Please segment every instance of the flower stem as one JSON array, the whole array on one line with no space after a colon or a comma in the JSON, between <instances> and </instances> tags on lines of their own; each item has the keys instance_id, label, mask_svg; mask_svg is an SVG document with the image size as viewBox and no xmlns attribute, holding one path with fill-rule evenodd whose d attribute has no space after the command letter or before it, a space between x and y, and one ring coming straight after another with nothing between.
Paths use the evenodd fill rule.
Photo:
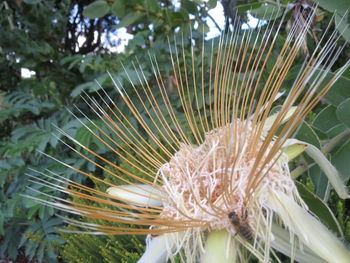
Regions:
<instances>
[{"instance_id":1,"label":"flower stem","mask_svg":"<svg viewBox=\"0 0 350 263\"><path fill-rule=\"evenodd\" d=\"M322 151L325 155L326 154L330 152L340 143L350 138L350 129L348 129L346 130L330 140L322 147Z\"/></svg>"}]
</instances>

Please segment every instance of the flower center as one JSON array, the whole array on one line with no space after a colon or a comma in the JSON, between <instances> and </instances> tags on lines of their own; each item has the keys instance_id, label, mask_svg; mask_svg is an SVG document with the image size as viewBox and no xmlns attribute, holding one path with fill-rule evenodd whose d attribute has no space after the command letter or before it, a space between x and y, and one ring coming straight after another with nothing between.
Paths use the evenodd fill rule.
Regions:
<instances>
[{"instance_id":1,"label":"flower center","mask_svg":"<svg viewBox=\"0 0 350 263\"><path fill-rule=\"evenodd\" d=\"M161 167L159 172L165 182L163 187L169 197L168 202L164 204L163 215L176 220L198 220L202 222L209 228L218 230L232 227L238 231L232 220L228 215L234 213L239 220L254 228L255 224L254 220L261 209L266 198L267 190L281 190L285 191L294 186L289 174L288 161L283 155L278 155L278 160L274 159L266 163L261 159L263 163L257 166L255 164L258 152L251 152L252 148L259 149L263 142L263 137L253 141L253 130L250 122L236 119L233 123L206 133L204 142L198 146L183 144L170 160ZM265 174L262 180L249 191L248 187L254 182L257 169ZM257 147L251 147L253 143L258 143ZM268 149L264 155L268 154Z\"/></svg>"}]
</instances>

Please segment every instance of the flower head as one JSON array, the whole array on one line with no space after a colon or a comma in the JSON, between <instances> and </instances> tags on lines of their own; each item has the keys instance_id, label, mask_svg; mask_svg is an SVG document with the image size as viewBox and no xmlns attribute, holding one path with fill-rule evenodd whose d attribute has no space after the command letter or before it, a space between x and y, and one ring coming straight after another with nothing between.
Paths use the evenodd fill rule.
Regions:
<instances>
[{"instance_id":1,"label":"flower head","mask_svg":"<svg viewBox=\"0 0 350 263\"><path fill-rule=\"evenodd\" d=\"M279 191L291 194L295 191L295 186L289 174L288 158L282 154L268 163L264 166L254 167L258 151L254 150L252 143L256 143L256 147L260 148L263 143L263 138L254 142L252 126L250 121L242 121L237 119L230 124L206 133L203 144L197 146L184 144L180 148L168 162L161 166L158 173L164 183L163 189L170 201L164 203L163 215L168 216L174 220L187 219L198 221L210 228L215 230L230 229L237 232L228 215L233 212L246 221L252 228L256 229L254 218L258 218L262 205L266 201L268 191ZM251 179L259 176L254 174L256 170L260 172L262 181L256 188L253 184L257 182ZM270 150L267 150L264 159Z\"/></svg>"},{"instance_id":2,"label":"flower head","mask_svg":"<svg viewBox=\"0 0 350 263\"><path fill-rule=\"evenodd\" d=\"M268 24L265 30L239 32L237 27L231 35L220 37L217 43L213 39L210 51L203 44L201 57L195 58L195 41L191 47L191 55L188 62L184 46L178 51L176 43L171 53L173 71L171 79L177 90L180 106L173 103L156 60L151 56L156 89L147 80L141 69L135 67L140 89L130 79L132 98L121 84L115 81L122 102L127 106L137 125L128 120L122 108L103 90L97 93L102 104L87 96L86 100L105 128L101 127L80 111L89 121L89 126L83 123L91 134L129 165L121 167L84 145L59 129L66 137L86 152L79 152L67 142L61 141L69 148L105 172L121 181L123 185L116 185L68 164L62 164L108 188L107 193L52 174L58 185L49 184L56 189L91 202L87 204L72 200L55 197L53 202L43 201L47 204L78 215L98 219L101 224L83 223L68 218L69 222L96 234L148 234L148 249L139 262L161 262L177 254L186 262L213 262L214 258L219 262L233 262L246 260L247 254L241 251L246 249L261 261L268 262L273 248L298 260L297 250L303 251L305 258L330 260L329 249L318 243L310 223L323 234L324 242L331 242L333 251L337 251L339 263L350 254L339 241L309 213L291 177L288 164L290 157L285 150L288 146L303 143L289 139L306 116L344 71L350 62L337 71L331 79L325 77L342 50L336 47L337 33L332 33L329 39L323 39L304 63L293 83L285 87L287 76L303 45L308 26L313 19L312 15L303 18L304 29L300 28L298 21L291 27L288 37L279 49L274 24ZM346 198L347 193L339 178L333 176L334 187ZM282 95L284 98L279 108L274 107ZM97 208L94 204L103 203L107 208ZM105 225L106 220L117 225ZM282 243L287 233L288 242ZM204 66L209 58L209 68ZM336 174L330 168L328 174ZM143 176L133 174L135 170Z\"/></svg>"}]
</instances>

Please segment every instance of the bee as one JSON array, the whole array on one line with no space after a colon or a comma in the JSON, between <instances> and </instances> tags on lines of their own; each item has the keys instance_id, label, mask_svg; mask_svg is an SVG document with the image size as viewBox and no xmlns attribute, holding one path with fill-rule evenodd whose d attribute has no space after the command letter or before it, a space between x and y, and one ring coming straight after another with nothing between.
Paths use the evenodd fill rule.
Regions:
<instances>
[{"instance_id":1,"label":"bee","mask_svg":"<svg viewBox=\"0 0 350 263\"><path fill-rule=\"evenodd\" d=\"M239 234L247 240L252 240L253 236L253 232L249 224L246 220L246 218L244 219L238 216L236 212L233 211L229 213L228 216L232 224L235 228L237 232L237 234Z\"/></svg>"}]
</instances>

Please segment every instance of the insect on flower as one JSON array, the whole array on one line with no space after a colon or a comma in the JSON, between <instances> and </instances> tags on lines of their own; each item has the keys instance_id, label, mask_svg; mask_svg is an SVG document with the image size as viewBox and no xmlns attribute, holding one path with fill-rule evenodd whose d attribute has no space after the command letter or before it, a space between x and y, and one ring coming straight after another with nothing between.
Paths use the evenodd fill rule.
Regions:
<instances>
[{"instance_id":1,"label":"insect on flower","mask_svg":"<svg viewBox=\"0 0 350 263\"><path fill-rule=\"evenodd\" d=\"M88 223L70 219L66 221L91 233L111 235L136 234L147 235L147 250L139 262L164 262L178 254L183 262L226 262L247 261L247 253L242 253L244 249L261 262L269 262L271 255L276 257L275 250L303 262L347 262L349 253L342 243L311 214L299 194L289 170L287 148L293 145L304 145L312 157L319 153L312 146L291 138L305 117L331 87L348 66L349 61L330 78L326 77L343 48L335 45L339 37L335 31L322 38L309 57L305 59L293 83L286 86L288 74L297 58L314 15L310 14L303 18L304 29L296 20L283 44L276 43L279 26L273 23L267 24L264 29L242 31L237 27L230 33L210 42L210 50L203 44L199 59L194 55L198 46L192 41L189 58L184 45L179 49L177 43L171 46L172 78L180 105L173 102L174 95L167 93L167 86L155 57L150 55L156 86L147 79L140 66L135 66L137 82L130 80L129 92L118 81L113 80L120 95L117 102L101 87L96 99L86 95L85 100L99 120L98 124L77 108L78 113L88 120L88 124L81 122L94 137L126 165L119 165L78 141L63 130L57 130L67 138L61 142L72 151L121 183L116 185L98 176L52 158L63 165L93 180L100 188L92 188L50 172L46 174L37 171L38 175L50 177L47 182L37 177L38 182L70 195L71 200L52 196L52 201L38 200L48 205L80 216L96 219L96 223ZM320 165L327 166L326 173L340 197L347 198L348 194L334 167L324 158ZM283 95L283 100L280 107L274 108ZM282 242L280 236L289 237L288 242ZM137 123L132 122L127 116L131 116ZM72 144L83 150L79 152Z\"/></svg>"},{"instance_id":2,"label":"insect on flower","mask_svg":"<svg viewBox=\"0 0 350 263\"><path fill-rule=\"evenodd\" d=\"M253 234L251 229L249 225L245 220L244 218L240 217L233 211L228 214L229 219L230 217L231 223L235 226L237 233L238 233L248 240L250 240L253 238Z\"/></svg>"}]
</instances>

